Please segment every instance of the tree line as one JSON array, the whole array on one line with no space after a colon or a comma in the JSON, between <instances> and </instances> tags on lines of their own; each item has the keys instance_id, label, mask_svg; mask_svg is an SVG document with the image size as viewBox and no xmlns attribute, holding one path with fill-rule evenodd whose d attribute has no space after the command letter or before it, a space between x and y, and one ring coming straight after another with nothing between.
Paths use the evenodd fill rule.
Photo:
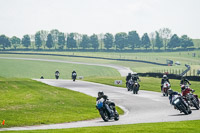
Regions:
<instances>
[{"instance_id":1,"label":"tree line","mask_svg":"<svg viewBox=\"0 0 200 133\"><path fill-rule=\"evenodd\" d=\"M124 32L117 33L114 35L110 33L102 34L94 34L90 36L86 34L72 33L66 34L56 29L51 30L50 32L42 30L35 33L37 34L33 35L24 35L22 39L18 38L19 37L14 36L10 38L5 35L0 35L0 47L4 50L7 48L12 48L16 49L23 46L27 49L34 49L32 48L41 49L57 49L61 50L66 49L92 49L96 50L101 49L114 49L119 50L130 49L134 50L136 48L152 49L153 50L156 48L160 50L162 47L164 50L168 49L172 49L180 47L186 49L184 48L193 47L194 45L193 40L186 35L183 35L179 38L177 34L172 34L170 29L168 28L163 28L149 34L145 33L140 37L138 33L136 31Z\"/></svg>"}]
</instances>

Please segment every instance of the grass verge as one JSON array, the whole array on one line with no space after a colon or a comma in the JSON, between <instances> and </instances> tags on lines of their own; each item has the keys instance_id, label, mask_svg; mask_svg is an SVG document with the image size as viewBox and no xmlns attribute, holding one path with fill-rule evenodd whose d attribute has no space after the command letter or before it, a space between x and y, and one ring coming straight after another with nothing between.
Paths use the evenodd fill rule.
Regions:
<instances>
[{"instance_id":1,"label":"grass verge","mask_svg":"<svg viewBox=\"0 0 200 133\"><path fill-rule=\"evenodd\" d=\"M5 120L5 125L2 127L24 126L31 125L35 125L57 123L70 122L75 121L86 120L101 117L95 107L96 102L96 98L77 92L73 91L63 88L54 87L35 81L28 79L8 78L4 78L0 77L0 96L1 100L0 105L0 121ZM119 114L124 112L118 108Z\"/></svg>"},{"instance_id":2,"label":"grass verge","mask_svg":"<svg viewBox=\"0 0 200 133\"><path fill-rule=\"evenodd\" d=\"M80 128L62 129L45 130L19 131L4 131L7 133L73 133L77 132L82 133L122 133L199 133L200 131L199 124L200 126L200 120L193 120L195 121L190 121L172 122L154 123L135 124L125 125L110 126L96 127L88 127Z\"/></svg>"}]
</instances>

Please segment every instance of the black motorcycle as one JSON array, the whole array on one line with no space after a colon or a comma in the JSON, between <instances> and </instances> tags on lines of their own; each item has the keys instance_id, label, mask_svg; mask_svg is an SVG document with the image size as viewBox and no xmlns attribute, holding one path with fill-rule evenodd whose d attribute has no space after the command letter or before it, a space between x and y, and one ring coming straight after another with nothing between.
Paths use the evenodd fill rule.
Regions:
<instances>
[{"instance_id":1,"label":"black motorcycle","mask_svg":"<svg viewBox=\"0 0 200 133\"><path fill-rule=\"evenodd\" d=\"M73 81L75 81L77 76L77 74L76 73L72 73L72 77Z\"/></svg>"},{"instance_id":2,"label":"black motorcycle","mask_svg":"<svg viewBox=\"0 0 200 133\"><path fill-rule=\"evenodd\" d=\"M59 73L55 73L56 80L57 79L59 79Z\"/></svg>"},{"instance_id":3,"label":"black motorcycle","mask_svg":"<svg viewBox=\"0 0 200 133\"><path fill-rule=\"evenodd\" d=\"M175 109L177 109L181 112L182 112L187 115L192 113L192 112L189 106L184 100L182 97L183 96L177 95L173 95L172 100L172 105L174 105Z\"/></svg>"},{"instance_id":4,"label":"black motorcycle","mask_svg":"<svg viewBox=\"0 0 200 133\"><path fill-rule=\"evenodd\" d=\"M117 111L115 109L115 113L113 109L114 108L115 108L113 104L109 104L109 105L105 103L103 98L99 99L96 103L96 107L98 110L103 120L106 122L109 120L110 120L114 119L115 121L119 120L119 115ZM114 112L114 117L111 117L111 116L107 108L106 109L106 105L109 106L110 110Z\"/></svg>"},{"instance_id":5,"label":"black motorcycle","mask_svg":"<svg viewBox=\"0 0 200 133\"><path fill-rule=\"evenodd\" d=\"M134 82L132 89L133 87L132 91L133 89L133 94L138 94L139 88L139 83L138 82Z\"/></svg>"}]
</instances>

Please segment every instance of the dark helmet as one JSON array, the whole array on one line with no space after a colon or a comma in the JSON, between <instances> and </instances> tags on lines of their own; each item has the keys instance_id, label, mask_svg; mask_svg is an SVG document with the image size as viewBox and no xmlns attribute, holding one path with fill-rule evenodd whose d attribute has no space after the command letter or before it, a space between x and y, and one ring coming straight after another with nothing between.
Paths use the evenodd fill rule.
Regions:
<instances>
[{"instance_id":1,"label":"dark helmet","mask_svg":"<svg viewBox=\"0 0 200 133\"><path fill-rule=\"evenodd\" d=\"M174 92L171 88L168 90L168 94L170 95Z\"/></svg>"},{"instance_id":2,"label":"dark helmet","mask_svg":"<svg viewBox=\"0 0 200 133\"><path fill-rule=\"evenodd\" d=\"M128 76L131 76L131 73L128 73Z\"/></svg>"},{"instance_id":3,"label":"dark helmet","mask_svg":"<svg viewBox=\"0 0 200 133\"><path fill-rule=\"evenodd\" d=\"M184 76L183 74L182 79L185 80L186 78L185 74Z\"/></svg>"},{"instance_id":4,"label":"dark helmet","mask_svg":"<svg viewBox=\"0 0 200 133\"><path fill-rule=\"evenodd\" d=\"M99 93L98 91L98 96L103 96L104 94L103 90L102 92L101 90Z\"/></svg>"}]
</instances>

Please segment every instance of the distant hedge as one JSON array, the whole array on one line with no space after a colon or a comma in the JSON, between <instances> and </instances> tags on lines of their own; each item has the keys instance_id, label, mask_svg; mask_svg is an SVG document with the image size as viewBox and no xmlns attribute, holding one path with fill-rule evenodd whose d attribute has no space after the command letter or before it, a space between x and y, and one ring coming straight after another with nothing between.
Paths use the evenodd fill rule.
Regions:
<instances>
[{"instance_id":1,"label":"distant hedge","mask_svg":"<svg viewBox=\"0 0 200 133\"><path fill-rule=\"evenodd\" d=\"M155 77L162 78L163 77L163 73L138 73L139 77L140 76L146 77L144 76ZM200 76L186 76L187 79L193 81L200 81ZM168 78L171 79L177 79L181 80L181 76L173 74L167 74Z\"/></svg>"}]
</instances>

